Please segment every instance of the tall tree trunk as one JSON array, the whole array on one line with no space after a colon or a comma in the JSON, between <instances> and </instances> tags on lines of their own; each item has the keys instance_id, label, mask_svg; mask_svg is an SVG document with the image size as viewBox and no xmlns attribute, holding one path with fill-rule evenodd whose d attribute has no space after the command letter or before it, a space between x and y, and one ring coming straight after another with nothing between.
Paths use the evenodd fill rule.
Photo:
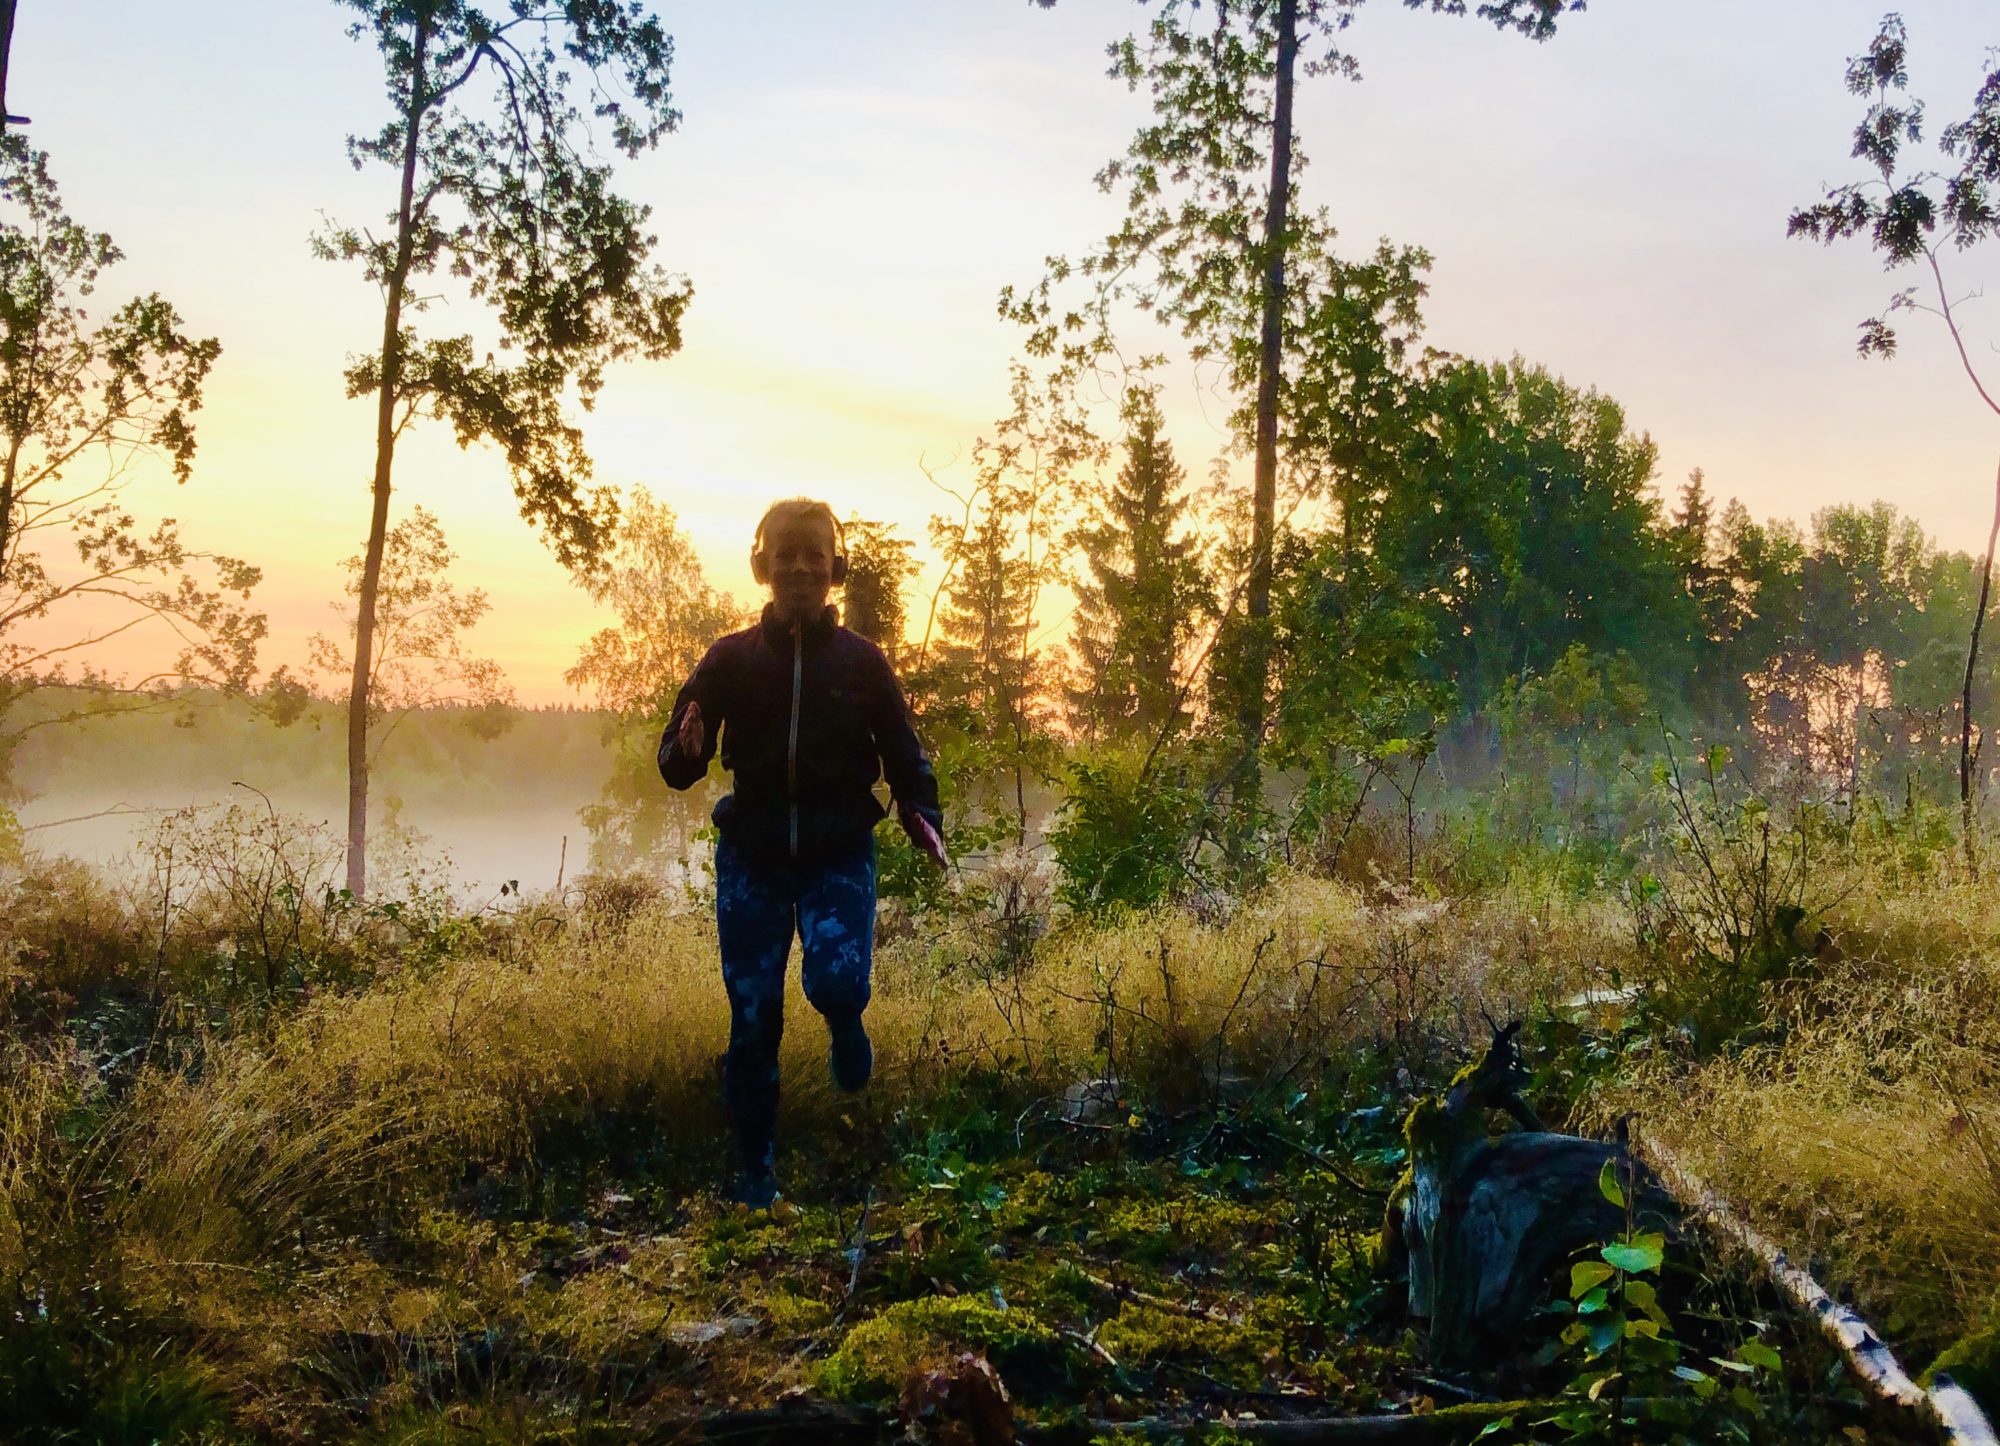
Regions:
<instances>
[{"instance_id":1,"label":"tall tree trunk","mask_svg":"<svg viewBox=\"0 0 2000 1446\"><path fill-rule=\"evenodd\" d=\"M13 509L17 502L19 458L24 446L24 436L17 435L10 438L4 465L0 470L0 581L4 581L7 569L10 548L15 540L15 522Z\"/></svg>"},{"instance_id":2,"label":"tall tree trunk","mask_svg":"<svg viewBox=\"0 0 2000 1446\"><path fill-rule=\"evenodd\" d=\"M1960 770L1962 830L1966 860L1970 873L1977 874L1977 851L1974 826L1973 750L1972 741L1973 723L1972 698L1981 634L1989 602L1996 540L2000 540L2000 472L1996 472L1995 510L1984 561L1979 599L1971 632L1962 698L1962 724Z\"/></svg>"},{"instance_id":3,"label":"tall tree trunk","mask_svg":"<svg viewBox=\"0 0 2000 1446\"><path fill-rule=\"evenodd\" d=\"M1244 751L1234 794L1239 817L1247 825L1262 798L1260 753L1265 723L1272 638L1270 624L1274 553L1278 407L1283 349L1283 314L1286 286L1286 244L1292 152L1293 91L1297 51L1297 0L1279 0L1270 184L1264 233L1265 260L1258 382L1251 552L1247 591L1247 623L1239 715Z\"/></svg>"},{"instance_id":4,"label":"tall tree trunk","mask_svg":"<svg viewBox=\"0 0 2000 1446\"><path fill-rule=\"evenodd\" d=\"M429 25L421 16L416 22L413 63L400 187L396 259L385 281L385 308L377 423L377 450L373 482L371 521L359 591L348 715L348 826L346 885L356 899L365 896L368 780L368 724L376 605L385 546L392 477L401 358L400 314L413 253L414 196L421 128L428 102L426 72Z\"/></svg>"},{"instance_id":5,"label":"tall tree trunk","mask_svg":"<svg viewBox=\"0 0 2000 1446\"><path fill-rule=\"evenodd\" d=\"M12 117L8 114L6 97L9 61L17 8L17 0L0 0L0 134L4 131Z\"/></svg>"}]
</instances>

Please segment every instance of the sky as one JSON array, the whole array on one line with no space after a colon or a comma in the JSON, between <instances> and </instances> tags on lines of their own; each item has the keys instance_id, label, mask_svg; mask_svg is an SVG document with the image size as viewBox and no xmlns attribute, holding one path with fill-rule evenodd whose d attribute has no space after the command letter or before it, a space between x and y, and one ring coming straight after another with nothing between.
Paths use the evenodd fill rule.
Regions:
<instances>
[{"instance_id":1,"label":"sky","mask_svg":"<svg viewBox=\"0 0 2000 1446\"><path fill-rule=\"evenodd\" d=\"M1374 0L1349 33L1364 79L1307 78L1297 106L1307 204L1327 207L1353 255L1384 237L1430 250L1429 343L1473 357L1520 355L1615 398L1660 447L1660 487L1672 496L1691 467L1760 516L1806 517L1827 504L1891 499L1949 548L1982 548L1992 506L2000 422L1978 402L1941 327L1910 317L1895 361L1858 361L1855 328L1899 286L1858 242L1827 250L1784 236L1788 211L1858 173L1847 153L1859 105L1842 88L1844 62L1873 36L1883 0L1596 0L1546 45ZM677 510L713 582L747 598L750 530L770 499L804 492L921 535L944 499L927 476L964 478L973 441L1002 413L1018 335L995 312L1001 286L1034 281L1049 253L1083 251L1117 219L1091 178L1144 117L1143 101L1104 77L1104 45L1145 20L1133 0L1064 0L1050 12L1021 0L709 0L656 7L676 42L673 88L684 122L655 152L620 167L621 185L652 208L660 260L696 290L678 356L617 368L584 428L600 482L646 488ZM323 0L22 0L8 91L80 221L113 234L129 258L106 277L107 297L158 290L224 348L200 416L196 473L184 489L148 475L129 494L136 513L179 517L190 540L262 564L268 663L300 662L366 533L373 404L343 400L342 368L380 333L380 295L355 269L313 259L307 239L327 219L376 227L393 206L393 175L349 167L343 138L379 127L387 108L373 48L345 38L345 8ZM525 703L584 701L561 680L586 636L611 620L577 589L517 513L502 460L429 429L398 451L396 516L418 503L437 513L460 556L456 580L493 598L473 650L499 660ZM1968 106L2000 24L1991 0L1903 0L1914 84L1938 126ZM1163 398L1177 452L1196 477L1228 440L1214 378L1181 368ZM2000 373L1998 297L1967 305L1974 355ZM1951 257L1957 293L2000 281L2000 249ZM470 332L478 318L445 307L425 324Z\"/></svg>"}]
</instances>

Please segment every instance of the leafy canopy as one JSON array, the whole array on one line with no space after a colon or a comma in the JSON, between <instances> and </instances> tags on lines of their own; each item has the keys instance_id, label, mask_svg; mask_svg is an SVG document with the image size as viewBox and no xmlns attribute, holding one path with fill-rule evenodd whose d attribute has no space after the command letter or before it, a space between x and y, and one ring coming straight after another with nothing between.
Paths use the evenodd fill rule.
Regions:
<instances>
[{"instance_id":1,"label":"leafy canopy","mask_svg":"<svg viewBox=\"0 0 2000 1446\"><path fill-rule=\"evenodd\" d=\"M489 309L498 327L497 348L482 353L468 334L425 340L401 324L381 351L357 358L346 373L350 397L392 392L398 433L420 414L452 424L461 445L490 442L508 459L523 515L546 532L559 562L588 570L608 543L617 505L610 489L589 487L590 461L562 403L571 394L587 410L600 389L605 367L627 357L661 359L677 351L691 286L650 261L649 209L618 194L592 140L599 129L628 158L653 146L679 122L667 89L672 40L636 0L511 1L503 8L445 0L337 0L360 15L349 35L376 42L393 116L373 135L350 137L347 150L356 169L378 162L401 173L404 192L385 232L332 224L313 241L322 258L360 262L367 277L402 298L403 312L424 312L437 296L401 287L421 277L449 277Z\"/></svg>"}]
</instances>

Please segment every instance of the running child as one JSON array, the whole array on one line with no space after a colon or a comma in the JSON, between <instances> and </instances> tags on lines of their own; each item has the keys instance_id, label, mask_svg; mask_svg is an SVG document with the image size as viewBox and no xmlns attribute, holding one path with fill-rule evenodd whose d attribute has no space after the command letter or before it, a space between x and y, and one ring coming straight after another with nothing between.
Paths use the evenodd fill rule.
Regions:
<instances>
[{"instance_id":1,"label":"running child","mask_svg":"<svg viewBox=\"0 0 2000 1446\"><path fill-rule=\"evenodd\" d=\"M767 1210L777 1197L773 1146L786 968L794 934L801 938L803 992L830 1027L830 1072L841 1090L859 1091L869 1079L874 1055L861 1017L869 1000L876 893L875 825L886 815L872 787L886 777L902 828L935 864L946 866L937 783L892 670L879 647L839 624L828 593L845 579L847 562L841 526L826 503L798 498L772 504L757 528L751 558L753 576L771 595L757 624L716 641L681 690L661 741L658 764L667 784L684 790L705 776L718 744L734 790L714 808L716 901L722 972L732 1014L724 1072L725 1098L741 1170L731 1195L737 1202Z\"/></svg>"}]
</instances>

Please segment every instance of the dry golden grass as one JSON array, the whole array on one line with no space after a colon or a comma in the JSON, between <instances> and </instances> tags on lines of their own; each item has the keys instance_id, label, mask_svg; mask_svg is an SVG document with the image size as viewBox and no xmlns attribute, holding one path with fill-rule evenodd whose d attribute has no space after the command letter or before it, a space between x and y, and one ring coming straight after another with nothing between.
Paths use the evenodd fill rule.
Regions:
<instances>
[{"instance_id":1,"label":"dry golden grass","mask_svg":"<svg viewBox=\"0 0 2000 1446\"><path fill-rule=\"evenodd\" d=\"M120 1113L121 1235L162 1259L249 1265L279 1249L437 1202L474 1166L516 1166L564 1129L609 1116L658 1118L662 1131L717 1131L716 1062L728 1029L710 922L654 904L621 932L591 944L555 933L513 963L480 958L307 1007L263 1039L218 1045L198 1079L150 1073ZM1590 984L1624 942L1614 913L1589 906L1542 919L1525 901L1427 902L1371 907L1342 885L1295 877L1217 923L1176 911L1047 937L1020 968L938 968L933 949L914 938L882 952L869 1024L878 1044L878 1089L893 1103L921 1099L974 1064L991 1068L1029 1093L1057 1093L1073 1081L1113 1071L1147 1097L1182 1102L1223 1075L1256 1073L1403 1031L1427 1043L1480 1038L1482 1010L1499 1016L1529 999ZM808 1132L846 1107L826 1080L823 1034L793 974L783 1063L786 1117Z\"/></svg>"},{"instance_id":2,"label":"dry golden grass","mask_svg":"<svg viewBox=\"0 0 2000 1446\"><path fill-rule=\"evenodd\" d=\"M1837 948L1776 993L1777 1041L1694 1067L1657 1059L1602 1103L1605 1114L1635 1108L1649 1133L1799 1258L1812 1256L1831 1285L1852 1290L1875 1319L1919 1346L1937 1347L2000 1315L2000 895L1991 882L1968 881L1953 860L1928 870L1856 871L1844 882L1825 922Z\"/></svg>"},{"instance_id":3,"label":"dry golden grass","mask_svg":"<svg viewBox=\"0 0 2000 1446\"><path fill-rule=\"evenodd\" d=\"M395 1405L381 1380L433 1380L467 1368L425 1357L384 1366L383 1352L432 1352L496 1330L543 1380L558 1374L587 1391L592 1371L654 1370L671 1325L747 1313L803 1331L825 1327L825 1302L788 1293L784 1277L703 1293L672 1236L636 1242L621 1266L552 1279L518 1229L478 1219L461 1192L485 1173L517 1179L612 1119L671 1138L719 1185L725 1157L716 1065L728 1031L712 923L663 898L644 902L612 929L544 911L545 926L467 936L478 952L343 995L326 994L257 1030L209 1045L196 1072L143 1069L84 1158L53 1143L82 1086L52 1055L0 1082L0 1287L21 1278L25 1237L65 1201L90 1200L86 1247L139 1316L192 1341L229 1376L243 1423L284 1434L330 1401L366 1395L377 1413ZM1169 1111L1315 1074L1363 1042L1386 1042L1418 1065L1483 1043L1486 1012L1500 1018L1631 968L1629 930L1614 907L1496 894L1472 900L1371 902L1344 884L1290 876L1222 919L1166 910L1106 928L1058 927L1013 966L983 920L909 930L880 950L869 1024L879 1052L871 1109L917 1113L975 1076L983 1089L1052 1115L1074 1083L1113 1074L1141 1109ZM855 1105L827 1080L824 1033L793 973L782 1067L787 1138L834 1138ZM782 1362L738 1345L712 1347L709 1369L758 1369L757 1392ZM683 1203L698 1221L716 1208L698 1196Z\"/></svg>"}]
</instances>

